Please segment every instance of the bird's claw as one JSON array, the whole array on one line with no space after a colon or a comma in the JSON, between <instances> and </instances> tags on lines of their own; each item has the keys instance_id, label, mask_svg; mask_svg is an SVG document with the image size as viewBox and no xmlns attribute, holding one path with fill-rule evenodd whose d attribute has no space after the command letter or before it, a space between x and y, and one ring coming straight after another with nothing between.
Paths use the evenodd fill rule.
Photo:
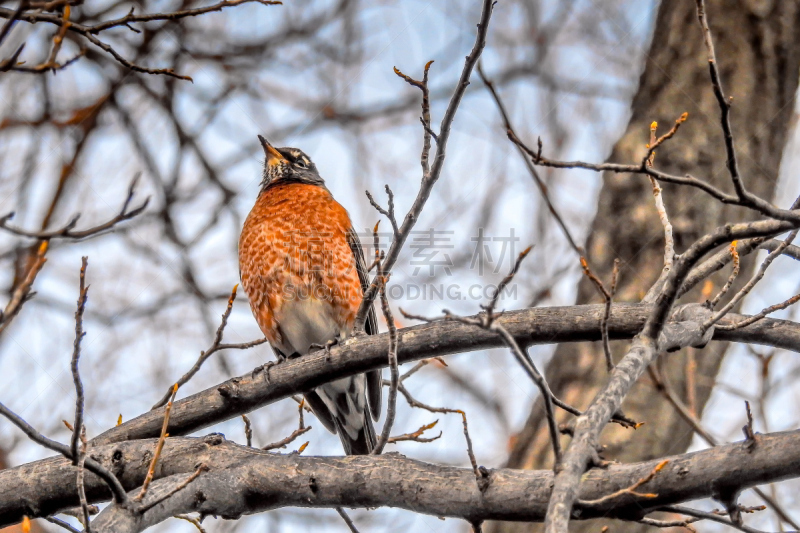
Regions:
<instances>
[{"instance_id":1,"label":"bird's claw","mask_svg":"<svg viewBox=\"0 0 800 533\"><path fill-rule=\"evenodd\" d=\"M344 344L349 344L358 340L363 337L369 336L363 329L361 329L351 331L346 340Z\"/></svg>"},{"instance_id":2,"label":"bird's claw","mask_svg":"<svg viewBox=\"0 0 800 533\"><path fill-rule=\"evenodd\" d=\"M311 343L310 347L312 349L321 350L319 349L325 350L326 354L326 360L330 360L331 354L331 347L336 346L339 342L339 338L331 339L324 344Z\"/></svg>"}]
</instances>

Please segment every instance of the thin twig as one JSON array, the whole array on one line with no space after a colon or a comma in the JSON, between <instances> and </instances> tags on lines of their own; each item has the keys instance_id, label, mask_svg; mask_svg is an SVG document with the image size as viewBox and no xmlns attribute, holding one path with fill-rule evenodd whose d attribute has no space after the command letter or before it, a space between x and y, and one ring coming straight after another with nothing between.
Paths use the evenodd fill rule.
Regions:
<instances>
[{"instance_id":1,"label":"thin twig","mask_svg":"<svg viewBox=\"0 0 800 533\"><path fill-rule=\"evenodd\" d=\"M48 438L41 434L34 428L19 416L5 406L4 404L0 403L0 414L6 418L24 432L30 439L44 447L62 454L66 458L72 460L71 447ZM126 492L118 479L100 463L89 457L85 458L85 467L102 479L109 488L112 493L115 503L121 504L125 504L128 500Z\"/></svg>"},{"instance_id":2,"label":"thin twig","mask_svg":"<svg viewBox=\"0 0 800 533\"><path fill-rule=\"evenodd\" d=\"M397 390L399 383L399 372L397 355L399 339L386 292L386 285L388 281L388 276L384 274L382 266L379 262L378 269L378 274L381 278L380 293L381 307L390 333L390 345L388 355L390 371L390 383L387 414L381 434L371 453L374 455L380 455L389 439L394 421L396 416L396 408Z\"/></svg>"},{"instance_id":3,"label":"thin twig","mask_svg":"<svg viewBox=\"0 0 800 533\"><path fill-rule=\"evenodd\" d=\"M62 22L61 26L56 34L53 38L53 46L48 59L44 65L56 65L56 59L62 45L64 37L68 29L71 24L69 19L71 12L71 6L68 4L63 7L62 16Z\"/></svg>"},{"instance_id":4,"label":"thin twig","mask_svg":"<svg viewBox=\"0 0 800 533\"><path fill-rule=\"evenodd\" d=\"M746 442L751 446L755 445L756 439L756 434L754 430L753 417L750 406L750 402L746 401L745 402L747 420L747 424L743 427L743 431L746 438Z\"/></svg>"},{"instance_id":5,"label":"thin twig","mask_svg":"<svg viewBox=\"0 0 800 533\"><path fill-rule=\"evenodd\" d=\"M505 107L496 90L493 83L486 77L482 70L481 65L478 64L477 71L481 79L486 86L494 100L502 118L504 127L508 137L516 146L518 151L523 158L530 174L537 186L544 201L568 242L578 256L584 256L585 254L583 247L579 246L569 230L566 224L552 202L548 193L548 188L539 175L535 167L525 155L527 153L532 153L517 136L511 124L510 119Z\"/></svg>"},{"instance_id":6,"label":"thin twig","mask_svg":"<svg viewBox=\"0 0 800 533\"><path fill-rule=\"evenodd\" d=\"M489 486L483 467L479 467L472 448L472 442L469 434L466 413L462 410L443 407L434 407L419 401L410 393L402 382L398 384L398 390L405 398L407 402L411 407L423 409L433 413L452 414L461 414L467 447L468 456L480 490L482 491Z\"/></svg>"},{"instance_id":7,"label":"thin twig","mask_svg":"<svg viewBox=\"0 0 800 533\"><path fill-rule=\"evenodd\" d=\"M777 248L766 257L755 274L741 290L737 292L725 306L717 312L703 324L703 329L707 329L715 324L738 304L756 285L764 276L768 268L775 259L780 256L784 248L789 246L797 236L800 230L793 230L782 243L782 245Z\"/></svg>"},{"instance_id":8,"label":"thin twig","mask_svg":"<svg viewBox=\"0 0 800 533\"><path fill-rule=\"evenodd\" d=\"M686 358L685 375L686 399L687 407L692 414L696 416L697 410L697 363L694 348L688 348L686 351Z\"/></svg>"},{"instance_id":9,"label":"thin twig","mask_svg":"<svg viewBox=\"0 0 800 533\"><path fill-rule=\"evenodd\" d=\"M718 325L716 327L721 330L733 330L748 326L767 317L770 314L777 311L782 310L800 301L800 293L782 302L763 309L759 313L748 318L732 324Z\"/></svg>"},{"instance_id":10,"label":"thin twig","mask_svg":"<svg viewBox=\"0 0 800 533\"><path fill-rule=\"evenodd\" d=\"M202 473L208 471L208 467L204 464L200 464L192 474L182 482L180 483L164 494L143 505L139 506L136 510L138 513L142 514L171 497L188 486L191 482L198 478Z\"/></svg>"},{"instance_id":11,"label":"thin twig","mask_svg":"<svg viewBox=\"0 0 800 533\"><path fill-rule=\"evenodd\" d=\"M703 427L701 422L697 417L682 401L674 390L666 376L655 366L651 366L649 370L652 378L658 389L673 406L681 417L691 426L693 430L711 446L715 447L719 445L719 441L714 437ZM800 524L796 523L776 501L756 486L753 490L782 520L790 525L796 530L800 529Z\"/></svg>"},{"instance_id":12,"label":"thin twig","mask_svg":"<svg viewBox=\"0 0 800 533\"><path fill-rule=\"evenodd\" d=\"M44 240L40 244L36 255L31 262L23 279L14 290L8 303L0 315L0 335L6 329L13 319L19 312L29 297L32 285L37 275L46 261L45 255L48 249L48 241Z\"/></svg>"},{"instance_id":13,"label":"thin twig","mask_svg":"<svg viewBox=\"0 0 800 533\"><path fill-rule=\"evenodd\" d=\"M433 187L440 177L446 156L446 149L454 119L469 82L473 68L477 63L486 44L486 37L495 0L483 0L482 9L475 42L472 49L466 58L460 77L441 122L432 165L429 173L424 174L419 191L411 207L404 218L398 234L393 240L383 262L383 270L389 274L399 256L403 246L420 215L431 193ZM375 279L365 292L354 322L353 331L362 331L370 309L378 293L380 283Z\"/></svg>"},{"instance_id":14,"label":"thin twig","mask_svg":"<svg viewBox=\"0 0 800 533\"><path fill-rule=\"evenodd\" d=\"M745 201L734 195L729 194L689 174L682 176L672 175L641 164L597 163L592 163L581 161L564 161L552 160L542 156L540 152L534 152L522 145L535 164L541 166L566 169L585 169L600 173L605 172L628 174L641 174L649 176L661 182L689 186L702 190L717 200L724 204L743 206L775 219L796 222L800 221L800 213L794 210L782 209L752 194Z\"/></svg>"},{"instance_id":15,"label":"thin twig","mask_svg":"<svg viewBox=\"0 0 800 533\"><path fill-rule=\"evenodd\" d=\"M87 444L85 426L81 425L81 430L80 435L81 441L81 445L77 461L78 472L77 475L77 487L82 515L82 520L86 533L91 533L90 520L90 508L87 499L85 490L84 479L86 452Z\"/></svg>"},{"instance_id":16,"label":"thin twig","mask_svg":"<svg viewBox=\"0 0 800 533\"><path fill-rule=\"evenodd\" d=\"M285 438L273 443L267 445L260 448L263 450L268 451L285 447L292 442L299 436L304 434L312 429L312 426L306 426L308 427L299 428L293 431L290 435Z\"/></svg>"},{"instance_id":17,"label":"thin twig","mask_svg":"<svg viewBox=\"0 0 800 533\"><path fill-rule=\"evenodd\" d=\"M359 533L359 532L355 525L349 516L346 512L342 507L336 507L337 512L345 522L348 527L352 533Z\"/></svg>"},{"instance_id":18,"label":"thin twig","mask_svg":"<svg viewBox=\"0 0 800 533\"><path fill-rule=\"evenodd\" d=\"M429 323L441 320L452 320L478 327L484 327L484 323L477 319L472 320L448 314L441 317L432 318L408 313L401 308L400 311L405 318ZM620 425L627 428L638 429L642 424L630 419L619 411L612 416L611 420ZM582 416L583 412L565 402L554 395L551 390L550 394L554 405L576 416ZM536 368L529 356L523 351L526 363L526 367L529 363L537 375L541 375ZM428 360L422 361L408 373L416 372L423 362L430 361ZM405 394L402 382L404 378L401 378L401 384L398 391ZM445 410L432 412L453 412ZM431 410L430 406L424 406L425 409ZM485 321L485 312L481 316Z\"/></svg>"},{"instance_id":19,"label":"thin twig","mask_svg":"<svg viewBox=\"0 0 800 533\"><path fill-rule=\"evenodd\" d=\"M79 458L79 446L81 434L84 429L83 419L84 411L84 390L79 371L79 362L81 347L81 342L86 333L83 330L83 316L88 296L88 288L85 283L85 276L88 263L88 257L84 256L82 262L79 278L79 296L77 302L77 308L75 314L75 337L73 345L73 353L71 361L71 370L76 393L76 398L75 415L73 427L73 433L71 441L71 453L73 457L73 464L78 464Z\"/></svg>"},{"instance_id":20,"label":"thin twig","mask_svg":"<svg viewBox=\"0 0 800 533\"><path fill-rule=\"evenodd\" d=\"M463 429L467 446L467 452L476 480L478 487L481 492L485 491L488 486L488 482L487 477L483 468L478 466L476 458L473 449L472 441L469 433L468 424L466 413L462 410L456 410L462 417Z\"/></svg>"},{"instance_id":21,"label":"thin twig","mask_svg":"<svg viewBox=\"0 0 800 533\"><path fill-rule=\"evenodd\" d=\"M605 304L604 313L600 323L601 331L601 336L607 369L610 373L614 368L613 358L610 346L610 342L608 330L608 323L610 319L611 309L617 286L619 271L619 266L620 262L617 257L614 261L612 270L611 285L608 296L605 300Z\"/></svg>"},{"instance_id":22,"label":"thin twig","mask_svg":"<svg viewBox=\"0 0 800 533\"><path fill-rule=\"evenodd\" d=\"M663 197L663 191L658 182L652 176L648 176L651 182L656 209L664 230L665 239L663 272L667 272L671 270L673 266L675 254L674 246L673 229L668 217ZM643 164L648 167L652 167L655 159L655 149L661 144L672 137L677 131L679 127L688 117L688 113L683 113L680 118L676 121L672 129L661 137L656 139L657 122L652 122L650 130L651 139L648 145L648 151Z\"/></svg>"},{"instance_id":23,"label":"thin twig","mask_svg":"<svg viewBox=\"0 0 800 533\"><path fill-rule=\"evenodd\" d=\"M157 442L155 450L143 484L140 492L134 499L139 503L145 496L154 476L157 463L166 440L170 414L173 403L179 387L177 383L173 385L171 396L167 404L165 409L163 422L160 436Z\"/></svg>"},{"instance_id":24,"label":"thin twig","mask_svg":"<svg viewBox=\"0 0 800 533\"><path fill-rule=\"evenodd\" d=\"M22 43L10 57L0 62L0 72L5 72L17 68L18 64L17 62L19 57L24 49L26 43Z\"/></svg>"},{"instance_id":25,"label":"thin twig","mask_svg":"<svg viewBox=\"0 0 800 533\"><path fill-rule=\"evenodd\" d=\"M132 181L129 187L127 196L120 211L111 219L96 226L82 230L74 230L81 214L75 215L64 227L54 230L35 232L26 230L9 225L8 221L12 219L15 213L11 212L0 218L0 228L18 236L37 239L61 239L80 240L95 236L111 229L119 223L133 218L144 211L150 202L149 196L138 206L129 211L130 204L135 194L139 176L137 175Z\"/></svg>"},{"instance_id":26,"label":"thin twig","mask_svg":"<svg viewBox=\"0 0 800 533\"><path fill-rule=\"evenodd\" d=\"M534 246L529 246L518 255L512 268L496 287L488 305L486 306L482 306L484 311L491 321L495 318L494 310L500 297L508 285L513 279L518 272L522 262L530 253Z\"/></svg>"},{"instance_id":27,"label":"thin twig","mask_svg":"<svg viewBox=\"0 0 800 533\"><path fill-rule=\"evenodd\" d=\"M200 520L196 518L189 515L184 514L180 514L173 517L179 519L192 523L200 533L206 533L205 529L202 526Z\"/></svg>"},{"instance_id":28,"label":"thin twig","mask_svg":"<svg viewBox=\"0 0 800 533\"><path fill-rule=\"evenodd\" d=\"M255 2L265 5L281 5L283 2L271 0L224 0L216 4L210 6L167 13L158 13L142 15L134 15L133 7L128 14L124 17L92 26L88 28L92 33L96 34L108 29L121 26L125 26L132 23L158 21L175 21L183 18L201 15L212 12L218 12L227 7L232 7L247 3Z\"/></svg>"},{"instance_id":29,"label":"thin twig","mask_svg":"<svg viewBox=\"0 0 800 533\"><path fill-rule=\"evenodd\" d=\"M422 92L422 115L420 119L424 129L423 146L420 160L423 172L423 176L427 176L430 172L429 167L429 156L431 145L431 137L438 139L431 129L430 102L428 84L428 76L430 67L434 61L432 60L425 64L422 81L418 81L404 74L394 66L394 72L412 86L419 88Z\"/></svg>"},{"instance_id":30,"label":"thin twig","mask_svg":"<svg viewBox=\"0 0 800 533\"><path fill-rule=\"evenodd\" d=\"M747 197L747 193L739 175L737 160L730 119L730 103L725 97L721 83L721 77L717 65L713 41L707 19L706 14L704 0L696 0L696 7L697 15L702 31L707 54L711 81L714 93L720 108L721 114L720 120L727 154L726 164L738 198L743 199Z\"/></svg>"},{"instance_id":31,"label":"thin twig","mask_svg":"<svg viewBox=\"0 0 800 533\"><path fill-rule=\"evenodd\" d=\"M659 495L651 493L640 493L635 490L652 480L669 462L669 460L664 460L657 465L649 474L643 477L628 487L623 488L600 498L592 500L577 500L581 505L590 506L595 506L603 504L624 495L630 495L642 498L654 498Z\"/></svg>"},{"instance_id":32,"label":"thin twig","mask_svg":"<svg viewBox=\"0 0 800 533\"><path fill-rule=\"evenodd\" d=\"M714 309L731 287L737 278L740 270L740 261L739 254L737 250L737 241L733 241L729 247L732 261L733 263L733 269L728 279L725 284L715 297L709 302L709 308Z\"/></svg>"},{"instance_id":33,"label":"thin twig","mask_svg":"<svg viewBox=\"0 0 800 533\"><path fill-rule=\"evenodd\" d=\"M422 426L414 432L395 436L389 438L387 443L393 443L409 441L424 443L428 443L437 440L442 436L442 432L440 430L439 435L432 437L423 437L424 432L435 427L438 423L438 419L430 424L426 424Z\"/></svg>"},{"instance_id":34,"label":"thin twig","mask_svg":"<svg viewBox=\"0 0 800 533\"><path fill-rule=\"evenodd\" d=\"M56 72L65 69L86 55L87 49L82 47L75 55L62 63L52 62L43 63L35 66L15 65L6 65L0 62L0 71L11 70L9 71L37 74L44 72Z\"/></svg>"},{"instance_id":35,"label":"thin twig","mask_svg":"<svg viewBox=\"0 0 800 533\"><path fill-rule=\"evenodd\" d=\"M511 334L503 327L499 324L495 322L490 327L491 330L497 332L503 339L519 363L534 382L539 389L544 402L547 422L554 454L554 470L557 471L560 466L562 458L562 452L560 442L560 434L555 416L553 405L555 396L551 390L544 376L536 367L527 352L521 348Z\"/></svg>"},{"instance_id":36,"label":"thin twig","mask_svg":"<svg viewBox=\"0 0 800 533\"><path fill-rule=\"evenodd\" d=\"M20 0L19 4L16 10L8 17L6 22L0 30L0 43L2 43L9 33L14 24L18 19L23 12L28 8L28 4L27 0Z\"/></svg>"},{"instance_id":37,"label":"thin twig","mask_svg":"<svg viewBox=\"0 0 800 533\"><path fill-rule=\"evenodd\" d=\"M266 338L239 344L223 344L222 342L224 331L226 326L237 294L238 284L233 287L224 312L223 312L220 324L217 329L212 345L206 351L201 351L200 355L192 367L182 376L176 382L180 388L184 385L199 371L206 360L212 355L217 352L228 349L248 349L266 342ZM163 396L151 409L155 409L165 405L172 393L172 387L170 387Z\"/></svg>"},{"instance_id":38,"label":"thin twig","mask_svg":"<svg viewBox=\"0 0 800 533\"><path fill-rule=\"evenodd\" d=\"M654 166L655 152L656 149L667 140L671 139L677 132L682 123L688 119L688 112L684 112L675 122L672 128L665 134L660 137L656 138L655 134L657 126L657 122L653 121L650 128L651 134L651 139L647 146L648 151L643 159L643 163L649 167Z\"/></svg>"},{"instance_id":39,"label":"thin twig","mask_svg":"<svg viewBox=\"0 0 800 533\"><path fill-rule=\"evenodd\" d=\"M53 516L48 517L44 517L44 521L45 520L66 530L72 533L83 533L72 526L67 522Z\"/></svg>"},{"instance_id":40,"label":"thin twig","mask_svg":"<svg viewBox=\"0 0 800 533\"><path fill-rule=\"evenodd\" d=\"M659 520L646 517L639 519L639 523L659 528L664 528L683 527L694 533L696 533L696 529L689 524L691 524L700 520L699 518L693 518L695 517L679 520Z\"/></svg>"},{"instance_id":41,"label":"thin twig","mask_svg":"<svg viewBox=\"0 0 800 533\"><path fill-rule=\"evenodd\" d=\"M245 424L245 429L246 443L248 447L252 447L252 436L253 434L250 421L246 414L242 414L242 418Z\"/></svg>"},{"instance_id":42,"label":"thin twig","mask_svg":"<svg viewBox=\"0 0 800 533\"><path fill-rule=\"evenodd\" d=\"M224 8L251 2L255 2L265 5L281 4L281 1L265 0L224 0L216 5L167 13L158 13L136 16L133 9L124 17L88 26L68 20L69 4L64 2L57 3L63 5L67 16L45 13L41 10L25 11L27 4L23 2L16 10L0 7L0 18L9 19L1 31L4 38L15 20L23 20L32 24L43 22L59 26L58 39L55 43L49 59L46 63L37 67L38 71L52 70L66 66L55 63L55 56L60 48L60 44L67 31L79 34L111 56L120 64L131 70L144 73L165 75L183 80L192 81L191 77L178 74L171 69L156 69L143 67L126 59L109 45L99 40L96 34L112 28L125 27L139 33L130 23L171 20L172 21L216 11L220 11ZM16 69L15 64L21 50L19 48L11 58L0 63L2 70Z\"/></svg>"},{"instance_id":43,"label":"thin twig","mask_svg":"<svg viewBox=\"0 0 800 533\"><path fill-rule=\"evenodd\" d=\"M676 505L672 505L670 506L665 506L658 509L659 511L686 515L701 519L709 520L721 523L747 533L764 533L761 531L742 524L738 524L723 516L712 512L708 512L697 510L682 506Z\"/></svg>"},{"instance_id":44,"label":"thin twig","mask_svg":"<svg viewBox=\"0 0 800 533\"><path fill-rule=\"evenodd\" d=\"M696 286L701 281L705 279L715 272L720 270L733 260L729 250L720 250L691 271L678 293L678 299ZM783 247L783 241L775 239L762 238L737 240L737 254L741 257L749 254L758 249L764 249L771 253L781 246L782 251L782 255L790 257L796 260L800 260L800 247L793 245L787 247Z\"/></svg>"},{"instance_id":45,"label":"thin twig","mask_svg":"<svg viewBox=\"0 0 800 533\"><path fill-rule=\"evenodd\" d=\"M388 209L385 209L377 203L369 191L365 191L367 197L370 203L378 212L387 217L387 218L392 226L393 232L393 237L397 237L399 234L399 230L395 215L394 200L394 196L392 191L387 184L385 186L385 190L388 200ZM376 243L375 250L377 255L379 249ZM377 223L374 232L377 236Z\"/></svg>"}]
</instances>

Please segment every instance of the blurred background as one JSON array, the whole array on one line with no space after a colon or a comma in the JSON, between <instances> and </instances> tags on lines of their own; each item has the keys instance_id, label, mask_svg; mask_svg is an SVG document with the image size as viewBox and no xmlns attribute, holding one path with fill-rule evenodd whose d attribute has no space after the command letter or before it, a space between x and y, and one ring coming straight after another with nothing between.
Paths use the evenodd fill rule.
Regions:
<instances>
[{"instance_id":1,"label":"blurred background","mask_svg":"<svg viewBox=\"0 0 800 533\"><path fill-rule=\"evenodd\" d=\"M256 134L266 135L275 145L299 147L313 159L335 197L348 209L366 244L379 215L366 200L366 189L385 205L384 184L394 191L399 219L410 206L421 181L420 93L393 74L392 66L417 79L429 59L433 126L437 128L474 37L481 6L478 1L286 0L283 5L244 4L180 21L139 23L103 31L98 37L135 64L190 76L194 82L128 70L106 53L68 31L58 58L63 62L87 46L86 56L56 73L0 72L0 215L14 210L13 224L33 231L61 227L79 213L78 229L104 222L118 213L133 177L141 174L133 205L150 198L146 212L100 236L79 242L53 240L31 300L0 338L0 400L51 438L66 442L70 434L60 420L73 417L75 393L69 368L81 255L88 256L90 289L81 362L89 438L150 408L211 344L232 287L238 282L237 245L242 222L255 201L264 158ZM481 65L505 102L518 136L533 147L541 136L547 157L601 162L613 152L622 163L641 159L652 119L667 127L684 111L691 111L689 124L655 162L725 180L723 144L701 149L720 136L692 1L680 8L623 0L507 0L496 5ZM499 306L508 309L602 301L595 293L579 290L580 266L505 131L492 98L475 74L455 121L444 171L394 271L389 293L399 326L409 326L397 309L434 317L444 308L466 314L476 313L524 247L536 246ZM427 404L466 410L479 464L550 468L536 453L536 387L520 372L507 349L448 356L446 366L430 363L405 383L414 396ZM661 230L646 180L630 190L597 173L541 170L552 200L579 243L589 239L589 259L604 280L615 256L623 260L620 301L636 301L648 286L635 261L649 256L639 249L662 247ZM745 398L754 403L759 432L797 428L800 388L793 383L800 369L796 354L739 346L698 377L700 396L680 387L711 432L722 441L740 440ZM760 192L784 207L799 194L794 129L797 59L783 57L770 75L730 76L729 93L774 95L774 109L753 97L763 121L741 120L743 152L758 161ZM400 396L394 434L407 433L438 419L431 443L399 443L386 449L436 463L468 465L460 417L410 408ZM741 33L721 31L718 51L727 76L750 51L726 42L757 34L764 38L750 47L796 47L796 36L783 24L796 18L788 2L771 2ZM333 510L284 509L234 522L207 518L207 531L343 531L347 528ZM183 397L274 359L269 346L215 353L177 396ZM126 15L178 11L209 2L88 0L72 7L71 20L88 25ZM466 531L467 524L390 509L351 512L361 531ZM27 43L20 59L33 66L47 61L57 26L18 22L0 47L0 59ZM297 425L297 405L289 399L251 413L254 446L262 446L287 436ZM37 242L0 231L0 287L10 295L29 266ZM781 258L743 308L750 313L797 293L800 280L792 260ZM677 234L689 236L703 211L731 220L752 216L742 211L718 212L703 195L680 201L664 188ZM8 467L50 455L0 419L0 456ZM223 339L233 344L262 338L241 290ZM284 451L309 443L303 454L342 454L339 441L308 414L311 430ZM800 518L797 483L767 489L789 515ZM243 444L245 424L235 419L209 429ZM656 421L676 414L654 413L632 439L659 438ZM686 45L689 52L674 55L675 70L661 70L651 65L658 56ZM707 446L684 427L682 449L662 447L660 455ZM614 223L639 233L629 246L616 246ZM785 524L769 511L748 520L773 531ZM535 362L545 369L555 347L531 347ZM190 523L172 519L156 531L196 532ZM558 385L589 389L578 377L553 376ZM667 405L646 379L648 403ZM712 1L710 12L729 13L731 3ZM768 40L764 28L785 27L776 42ZM589 402L578 394L566 399L583 409ZM728 28L726 21L712 18L712 28ZM696 365L706 351L685 356ZM718 530L718 525L700 523L697 530ZM742 503L758 505L758 497L746 495ZM602 364L602 349L587 347ZM618 358L627 344L614 343Z\"/></svg>"}]
</instances>

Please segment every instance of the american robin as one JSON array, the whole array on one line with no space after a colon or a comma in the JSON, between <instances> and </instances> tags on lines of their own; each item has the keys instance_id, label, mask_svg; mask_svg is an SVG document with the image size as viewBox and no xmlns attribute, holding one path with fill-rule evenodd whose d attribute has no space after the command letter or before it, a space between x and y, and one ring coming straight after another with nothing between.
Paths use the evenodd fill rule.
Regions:
<instances>
[{"instance_id":1,"label":"american robin","mask_svg":"<svg viewBox=\"0 0 800 533\"><path fill-rule=\"evenodd\" d=\"M241 280L257 322L280 360L303 356L319 345L327 346L347 337L353 329L356 313L368 284L367 268L359 239L346 210L334 199L314 164L304 152L294 148L276 148L259 135L266 157L262 181L256 202L244 224L239 243L239 263ZM336 380L303 395L316 416L329 431L337 433L347 454L370 454L376 441L372 419L379 420L381 406L381 371L375 371ZM367 334L377 333L377 321L373 307L364 326Z\"/></svg>"}]
</instances>

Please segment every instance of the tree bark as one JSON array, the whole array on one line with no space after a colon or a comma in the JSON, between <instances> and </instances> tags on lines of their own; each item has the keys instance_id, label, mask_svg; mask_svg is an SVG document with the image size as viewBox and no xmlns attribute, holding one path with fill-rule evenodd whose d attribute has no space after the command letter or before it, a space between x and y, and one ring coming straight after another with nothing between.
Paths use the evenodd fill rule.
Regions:
<instances>
[{"instance_id":1,"label":"tree bark","mask_svg":"<svg viewBox=\"0 0 800 533\"><path fill-rule=\"evenodd\" d=\"M706 6L725 92L732 97L732 123L741 174L748 189L766 199L774 196L782 152L792 125L798 77L800 39L798 9L794 1L710 0ZM685 110L690 118L675 137L657 151L655 167L675 175L689 173L727 191L733 191L726 165L726 153L720 126L720 111L711 88L708 63L693 1L662 2L657 17L654 34L627 131L614 147L610 161L626 163L638 162L645 155L651 121L659 121L659 134L664 133ZM639 175L606 175L587 246L591 268L602 280L610 280L614 258L622 260L616 301L638 301L661 273L664 233L654 206L650 181ZM635 431L610 425L603 434L606 458L627 462L646 460L686 450L694 433L668 402L661 397L647 377L638 383L623 405L626 415L646 424ZM554 394L579 408L585 408L608 377L601 343L561 343L545 373ZM727 221L755 219L753 212L711 201L707 195L693 188L663 185L663 193L675 235L676 252L681 253L692 241ZM712 343L701 352L688 348L664 361L663 371L677 392L700 413L708 398L728 344ZM507 465L511 467L535 469L551 467L553 460L542 403L538 400L515 442ZM602 301L593 285L585 278L579 283L578 304ZM538 524L496 523L489 530L502 533L537 531ZM705 293L714 293L727 281L727 270L711 277ZM743 261L736 291L753 272L754 261ZM600 525L589 521L574 524L571 530L599 531ZM688 390L686 377L696 360L695 391ZM646 526L621 522L613 527L637 532ZM701 288L687 294L688 301L702 301ZM620 356L620 345L611 347Z\"/></svg>"},{"instance_id":2,"label":"tree bark","mask_svg":"<svg viewBox=\"0 0 800 533\"><path fill-rule=\"evenodd\" d=\"M313 389L326 382L387 366L388 333L364 337L332 348L329 353L322 351L275 365L269 364L210 388L174 402L170 416L168 432L174 436L187 434L238 416L298 393ZM593 341L600 338L599 322L604 312L604 305L534 308L504 313L497 321L522 345ZM433 357L503 346L503 341L496 333L455 321L440 321L399 330L398 360L400 364ZM714 329L714 339L755 343L800 352L800 325L794 322L765 318L748 326L729 331ZM127 440L157 437L162 429L164 408L157 408L110 429L91 440L90 447ZM613 339L630 339L640 331L652 307L644 304L614 304L608 326L609 336ZM729 313L719 324L739 323L745 316Z\"/></svg>"},{"instance_id":3,"label":"tree bark","mask_svg":"<svg viewBox=\"0 0 800 533\"><path fill-rule=\"evenodd\" d=\"M165 443L154 480L141 504L133 501L147 473L155 440L130 441L94 448L91 456L116 474L125 488L133 491L127 505L109 504L92 523L92 531L140 531L179 513L197 512L230 519L283 507L348 508L396 507L434 516L460 518L476 523L493 517L511 520L543 520L553 481L553 470L530 471L499 469L484 470L479 484L472 469L425 463L394 453L377 456L319 457L273 453L232 443L218 433L199 438L171 437ZM795 477L800 473L800 449L796 445L800 430L761 435L756 442L742 441L699 452L674 456L642 486L642 492L655 493L658 497L630 494L611 496L653 473L660 460L596 469L583 478L580 488L580 519L612 514L633 521L657 508L713 495L720 487L743 489L757 484ZM0 472L0 525L20 520L23 515L45 516L78 503L75 488L76 467L60 456ZM87 473L85 483L88 501L99 502L108 499L108 490L98 477ZM186 486L187 476L197 472L199 463L207 468ZM707 483L712 472L718 483Z\"/></svg>"}]
</instances>

